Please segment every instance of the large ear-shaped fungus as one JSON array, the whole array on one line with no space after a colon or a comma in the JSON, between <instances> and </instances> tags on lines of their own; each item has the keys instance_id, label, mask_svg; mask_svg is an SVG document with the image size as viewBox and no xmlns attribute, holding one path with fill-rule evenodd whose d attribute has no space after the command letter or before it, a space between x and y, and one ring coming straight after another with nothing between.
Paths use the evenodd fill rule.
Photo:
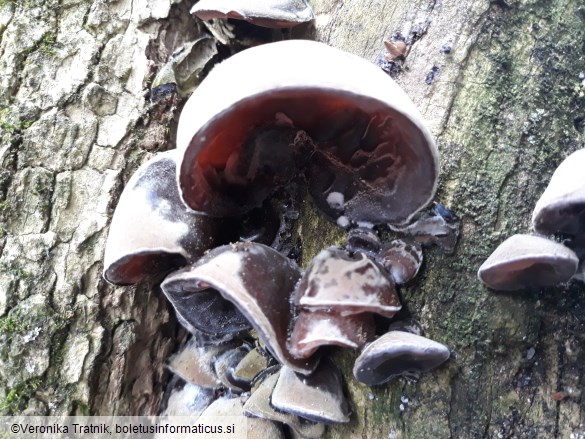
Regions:
<instances>
[{"instance_id":1,"label":"large ear-shaped fungus","mask_svg":"<svg viewBox=\"0 0 585 439\"><path fill-rule=\"evenodd\" d=\"M287 28L295 26L313 19L313 12L305 0L256 0L252 1L246 0L199 0L191 10L191 13L203 20L218 18L242 19L256 25L271 28Z\"/></svg>"},{"instance_id":2,"label":"large ear-shaped fungus","mask_svg":"<svg viewBox=\"0 0 585 439\"><path fill-rule=\"evenodd\" d=\"M207 217L194 214L185 207L180 198L176 184L176 150L159 154L141 166L128 182L120 198L111 223L104 256L104 277L108 282L119 285L127 285L158 278L170 270L192 262L202 255L204 251L214 245L214 234L217 228L217 222Z\"/></svg>"},{"instance_id":3,"label":"large ear-shaped fungus","mask_svg":"<svg viewBox=\"0 0 585 439\"><path fill-rule=\"evenodd\" d=\"M346 251L335 247L331 247L320 252L313 260L298 285L295 294L295 303L302 308L313 310L328 310L333 309L341 315L357 314L367 312L376 313L390 318L402 308L391 277L385 270L364 254L359 252L351 255Z\"/></svg>"},{"instance_id":4,"label":"large ear-shaped fungus","mask_svg":"<svg viewBox=\"0 0 585 439\"><path fill-rule=\"evenodd\" d=\"M580 149L567 157L554 172L547 188L538 201L534 209L532 219L533 227L536 232L547 235L559 232L569 234L580 234L585 233L585 149Z\"/></svg>"},{"instance_id":5,"label":"large ear-shaped fungus","mask_svg":"<svg viewBox=\"0 0 585 439\"><path fill-rule=\"evenodd\" d=\"M579 260L576 254L570 249L559 243L537 236L517 234L511 237L499 245L485 262L481 266L478 271L478 278L489 287L498 290L507 291L518 290L531 287L542 287L553 286L568 281L577 271Z\"/></svg>"},{"instance_id":6,"label":"large ear-shaped fungus","mask_svg":"<svg viewBox=\"0 0 585 439\"><path fill-rule=\"evenodd\" d=\"M372 63L321 43L299 40L291 40L254 47L238 53L214 68L189 99L182 112L177 133L177 147L182 155L178 176L181 195L186 204L194 210L215 216L235 215L259 205L274 185L285 182L293 171L288 168L298 152L310 158L305 170L309 181L309 189L318 207L336 220L377 223L406 221L432 199L436 189L439 165L437 148L414 105L405 94L388 76ZM309 143L304 132L313 140ZM305 153L313 147L312 155Z\"/></svg>"},{"instance_id":7,"label":"large ear-shaped fungus","mask_svg":"<svg viewBox=\"0 0 585 439\"><path fill-rule=\"evenodd\" d=\"M333 345L353 349L360 347L372 340L375 334L375 324L373 315L369 313L363 313L351 315L341 315L338 310L325 311L323 310L309 311L305 309L301 309L295 321L288 343L290 352L297 358L308 358L313 355L320 346Z\"/></svg>"},{"instance_id":8,"label":"large ear-shaped fungus","mask_svg":"<svg viewBox=\"0 0 585 439\"><path fill-rule=\"evenodd\" d=\"M316 365L315 360L301 360L293 358L286 346L287 332L291 317L290 296L300 276L299 268L290 260L271 248L261 244L246 242L242 242L216 248L208 253L194 265L169 275L160 286L174 306L177 298L188 301L202 292L206 293L213 289L219 292L226 299L232 302L258 332L267 347L277 360L298 372L306 374L311 373ZM183 313L177 306L177 313L182 315L183 319L191 322L198 318Z\"/></svg>"},{"instance_id":9,"label":"large ear-shaped fungus","mask_svg":"<svg viewBox=\"0 0 585 439\"><path fill-rule=\"evenodd\" d=\"M390 331L365 347L355 363L353 373L357 380L371 386L385 383L394 377L404 374L426 372L440 365L449 358L450 353L447 347L439 343L424 337L401 331Z\"/></svg>"}]
</instances>

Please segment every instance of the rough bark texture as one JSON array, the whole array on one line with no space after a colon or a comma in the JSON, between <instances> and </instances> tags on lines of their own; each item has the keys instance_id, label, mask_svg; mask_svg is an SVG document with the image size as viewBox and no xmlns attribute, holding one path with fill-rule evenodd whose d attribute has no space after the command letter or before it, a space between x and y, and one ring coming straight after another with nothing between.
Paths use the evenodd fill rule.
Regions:
<instances>
[{"instance_id":1,"label":"rough bark texture","mask_svg":"<svg viewBox=\"0 0 585 439\"><path fill-rule=\"evenodd\" d=\"M447 256L434 249L426 252L426 262L416 281L401 291L405 312L425 324L427 336L448 345L453 356L446 365L412 385L401 380L371 389L359 384L350 376L354 353L343 352L335 357L344 367L348 391L356 410L349 425L328 429L328 437L409 438L584 437L585 287L574 282L566 286L511 294L494 294L477 282L476 269L500 241L516 232L529 232L531 210L559 161L583 145L585 106L584 64L585 6L573 0L359 1L314 0L315 25L292 31L292 35L317 39L374 61L383 54L382 40L398 32L416 39L396 79L422 111L437 138L442 158L441 184L436 199L454 209L462 219L462 234L455 254ZM172 148L179 99L173 93L148 99L149 82L174 50L201 37L204 27L187 16L188 4L163 0L120 0L113 2L82 0L0 0L0 221L0 406L3 412L54 413L135 414L156 412L165 381L163 363L182 335L156 287L112 288L101 279L101 258L111 210L131 172L154 151ZM342 239L345 234L306 205L299 231L305 263L319 248ZM187 60L186 74L197 77L201 68L197 61L230 51L220 44L201 49L197 60ZM550 395L559 390L568 396L560 402Z\"/></svg>"}]
</instances>

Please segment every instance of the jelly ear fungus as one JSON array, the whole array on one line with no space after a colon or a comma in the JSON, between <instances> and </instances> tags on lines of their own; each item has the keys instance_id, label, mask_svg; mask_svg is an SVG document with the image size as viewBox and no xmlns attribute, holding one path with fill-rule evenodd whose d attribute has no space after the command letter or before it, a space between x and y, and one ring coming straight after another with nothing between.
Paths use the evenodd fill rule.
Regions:
<instances>
[{"instance_id":1,"label":"jelly ear fungus","mask_svg":"<svg viewBox=\"0 0 585 439\"><path fill-rule=\"evenodd\" d=\"M310 159L303 167L309 183L309 190L317 206L336 221L405 222L432 199L436 189L439 166L437 148L414 105L402 90L384 73L368 61L317 42L292 40L258 46L238 53L214 68L189 99L181 114L177 136L177 147L182 158L178 168L178 183L183 201L193 210L214 216L229 216L257 206L268 196L275 185L284 183L291 173L283 163L299 162L290 158L310 152ZM263 137L270 138L270 145L264 143Z\"/></svg>"},{"instance_id":2,"label":"jelly ear fungus","mask_svg":"<svg viewBox=\"0 0 585 439\"><path fill-rule=\"evenodd\" d=\"M156 280L171 270L195 261L206 250L215 245L219 221L195 214L182 203L176 185L176 149L156 155L139 168L127 183L119 200L111 223L104 256L104 277L108 282L118 285L127 285L149 280Z\"/></svg>"},{"instance_id":3,"label":"jelly ear fungus","mask_svg":"<svg viewBox=\"0 0 585 439\"><path fill-rule=\"evenodd\" d=\"M273 249L264 245L250 242L241 242L216 248L207 254L192 266L169 275L161 285L162 289L183 319L195 326L198 314L183 313L185 309L194 309L194 306L183 306L184 303L197 302L199 294L212 292L232 303L258 332L268 349L279 362L300 373L310 374L316 366L316 358L306 360L293 358L286 346L286 341L291 318L290 295L301 274L296 264Z\"/></svg>"},{"instance_id":4,"label":"jelly ear fungus","mask_svg":"<svg viewBox=\"0 0 585 439\"><path fill-rule=\"evenodd\" d=\"M191 13L203 20L207 20L219 18L224 19L239 19L247 21L255 25L271 28L288 28L296 26L305 22L311 21L314 17L311 9L305 0L257 0L253 1L245 0L199 0L191 10Z\"/></svg>"}]
</instances>

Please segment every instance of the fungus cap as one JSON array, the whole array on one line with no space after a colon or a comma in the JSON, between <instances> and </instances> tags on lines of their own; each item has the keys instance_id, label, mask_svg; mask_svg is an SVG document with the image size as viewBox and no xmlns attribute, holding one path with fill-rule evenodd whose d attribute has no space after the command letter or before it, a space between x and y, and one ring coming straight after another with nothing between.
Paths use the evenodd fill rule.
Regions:
<instances>
[{"instance_id":1,"label":"fungus cap","mask_svg":"<svg viewBox=\"0 0 585 439\"><path fill-rule=\"evenodd\" d=\"M290 296L300 276L299 268L290 260L271 248L264 245L250 242L240 242L230 245L222 246L212 250L192 266L169 275L160 286L173 304L174 298L184 296L183 285L189 285L188 294L195 297L200 291L216 290L236 307L257 331L269 350L278 361L301 373L308 374L316 367L315 360L300 360L292 357L286 346L286 341L291 317Z\"/></svg>"},{"instance_id":2,"label":"fungus cap","mask_svg":"<svg viewBox=\"0 0 585 439\"><path fill-rule=\"evenodd\" d=\"M283 28L292 27L310 21L314 18L313 13L311 9L305 0L256 0L252 1L246 0L200 0L191 8L191 13L203 20L207 20L217 18L230 19L239 19L247 21L255 25L272 28Z\"/></svg>"},{"instance_id":3,"label":"fungus cap","mask_svg":"<svg viewBox=\"0 0 585 439\"><path fill-rule=\"evenodd\" d=\"M349 422L349 405L343 393L342 377L338 369L331 360L323 358L314 373L307 377L300 377L284 365L281 370L278 379L271 396L271 403L275 408L284 412L293 414L313 422L320 422L328 424Z\"/></svg>"},{"instance_id":4,"label":"fungus cap","mask_svg":"<svg viewBox=\"0 0 585 439\"><path fill-rule=\"evenodd\" d=\"M314 258L298 284L295 294L295 303L302 308L314 310L328 310L333 309L341 315L357 314L367 312L376 313L390 318L402 308L391 277L385 270L364 254L359 252L351 255L346 251L336 247L331 247L322 251Z\"/></svg>"},{"instance_id":5,"label":"fungus cap","mask_svg":"<svg viewBox=\"0 0 585 439\"><path fill-rule=\"evenodd\" d=\"M499 245L478 270L478 278L491 289L506 291L518 290L531 287L542 287L551 286L568 281L576 272L579 261L576 255L572 250L561 244L539 236L518 234L509 238Z\"/></svg>"},{"instance_id":6,"label":"fungus cap","mask_svg":"<svg viewBox=\"0 0 585 439\"><path fill-rule=\"evenodd\" d=\"M250 397L244 405L243 410L245 415L283 423L287 425L298 435L303 438L310 439L320 439L325 432L325 425L304 420L295 415L288 413L284 413L275 409L270 403L271 395L277 382L280 371L265 378L257 387L253 389Z\"/></svg>"},{"instance_id":7,"label":"fungus cap","mask_svg":"<svg viewBox=\"0 0 585 439\"><path fill-rule=\"evenodd\" d=\"M320 310L310 311L301 309L296 319L287 344L292 355L298 358L309 358L320 346L332 345L355 349L362 346L373 338L375 333L375 322L372 314L364 313L342 316L339 311L333 310L328 311Z\"/></svg>"},{"instance_id":8,"label":"fungus cap","mask_svg":"<svg viewBox=\"0 0 585 439\"><path fill-rule=\"evenodd\" d=\"M436 190L439 167L438 150L418 111L403 90L378 67L366 60L318 42L290 40L251 48L238 53L214 68L189 99L182 111L177 134L177 146L182 156L178 171L180 192L185 204L193 210L215 216L234 215L258 205L268 192L267 188L281 182L288 173L281 164L292 160L284 149L297 149L291 153L311 158L303 166L309 182L309 190L317 206L334 219L344 218L350 221L377 223L406 221L431 200ZM308 142L299 140L307 134L312 139L314 150L307 155ZM258 139L265 134L272 140L269 146ZM267 172L251 172L266 168Z\"/></svg>"},{"instance_id":9,"label":"fungus cap","mask_svg":"<svg viewBox=\"0 0 585 439\"><path fill-rule=\"evenodd\" d=\"M538 233L547 235L559 232L573 235L585 233L585 149L580 149L567 157L556 169L545 191L535 205L532 218L533 229Z\"/></svg>"},{"instance_id":10,"label":"fungus cap","mask_svg":"<svg viewBox=\"0 0 585 439\"><path fill-rule=\"evenodd\" d=\"M447 360L450 355L448 348L442 344L421 336L401 331L389 331L373 342L367 345L355 362L353 370L354 375L357 380L368 385L375 385L382 384L399 375L412 372L425 372L435 368Z\"/></svg>"},{"instance_id":11,"label":"fungus cap","mask_svg":"<svg viewBox=\"0 0 585 439\"><path fill-rule=\"evenodd\" d=\"M415 242L408 242L401 240L394 240L384 246L380 253L376 257L377 262L389 271L395 283L399 285L405 284L414 278L418 272L422 264L423 258L422 248Z\"/></svg>"},{"instance_id":12,"label":"fungus cap","mask_svg":"<svg viewBox=\"0 0 585 439\"><path fill-rule=\"evenodd\" d=\"M214 234L217 228L217 221L204 216L195 214L187 209L181 201L176 184L176 151L172 150L157 155L142 165L129 180L119 200L112 219L106 244L104 259L104 277L108 282L118 285L126 285L154 279L172 269L193 261L214 244Z\"/></svg>"}]
</instances>

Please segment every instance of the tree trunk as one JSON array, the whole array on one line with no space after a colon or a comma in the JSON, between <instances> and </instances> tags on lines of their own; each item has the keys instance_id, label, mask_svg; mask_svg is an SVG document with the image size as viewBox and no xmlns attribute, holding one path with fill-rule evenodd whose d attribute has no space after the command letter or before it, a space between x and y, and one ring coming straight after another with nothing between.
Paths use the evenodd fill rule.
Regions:
<instances>
[{"instance_id":1,"label":"tree trunk","mask_svg":"<svg viewBox=\"0 0 585 439\"><path fill-rule=\"evenodd\" d=\"M557 165L572 151L583 146L585 99L584 67L585 5L572 0L359 1L312 0L316 23L291 31L291 37L309 37L375 61L383 58L383 40L399 32L414 43L395 78L422 112L437 139L443 165L436 200L450 207L462 218L461 236L454 255L446 255L437 249L426 250L424 267L414 283L401 290L405 313L422 322L429 337L447 345L453 353L448 363L413 384L400 380L370 389L351 377L354 352L337 354L354 408L351 424L328 429L327 437L408 438L567 438L584 436L585 395L581 393L584 377L585 286L575 282L559 287L508 294L490 292L477 281L476 270L498 243L517 232L529 232L531 211ZM113 2L82 0L0 0L0 201L0 333L0 406L5 413L55 413L131 414L156 413L165 385L164 361L183 336L157 287L113 288L101 279L103 247L113 206L130 174L153 153L173 147L178 110L183 100L172 93L149 98L150 82L174 50L200 37L205 27L188 16L189 3L166 0L120 0ZM339 241L344 234L308 207L302 215L303 264L321 248ZM215 44L197 56L214 61ZM189 61L189 74L198 80L201 67ZM230 51L217 42L220 57Z\"/></svg>"}]
</instances>

